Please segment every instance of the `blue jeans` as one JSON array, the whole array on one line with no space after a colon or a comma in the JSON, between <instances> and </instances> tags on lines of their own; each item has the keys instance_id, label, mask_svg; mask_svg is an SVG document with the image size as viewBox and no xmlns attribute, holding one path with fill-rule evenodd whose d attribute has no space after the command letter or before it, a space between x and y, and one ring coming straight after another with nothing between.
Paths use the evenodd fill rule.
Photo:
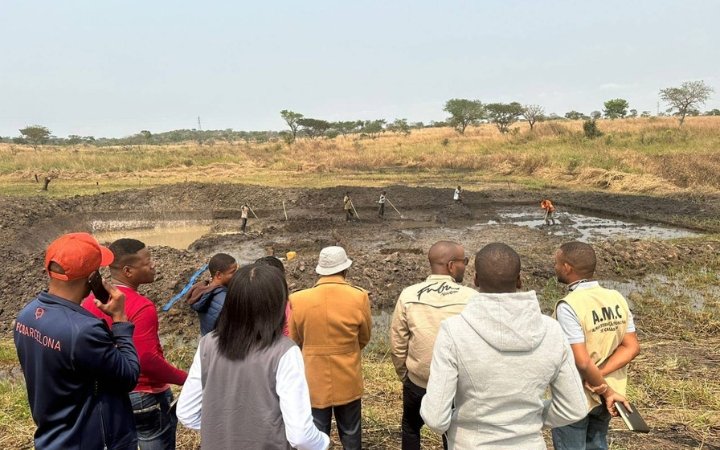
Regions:
<instances>
[{"instance_id":1,"label":"blue jeans","mask_svg":"<svg viewBox=\"0 0 720 450\"><path fill-rule=\"evenodd\" d=\"M592 409L585 418L575 423L561 427L552 429L552 436L553 444L556 450L608 450L607 435L611 416L604 404Z\"/></svg>"},{"instance_id":2,"label":"blue jeans","mask_svg":"<svg viewBox=\"0 0 720 450\"><path fill-rule=\"evenodd\" d=\"M174 409L170 411L170 405L173 399L172 391L170 389L157 394L134 392L130 393L130 397L138 436L139 448L143 450L175 450L177 419Z\"/></svg>"}]
</instances>

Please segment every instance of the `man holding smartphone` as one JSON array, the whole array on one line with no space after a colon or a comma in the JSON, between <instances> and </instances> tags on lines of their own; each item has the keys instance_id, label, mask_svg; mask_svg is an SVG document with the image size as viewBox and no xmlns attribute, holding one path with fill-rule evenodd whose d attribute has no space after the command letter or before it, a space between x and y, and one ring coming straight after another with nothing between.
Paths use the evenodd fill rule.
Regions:
<instances>
[{"instance_id":1,"label":"man holding smartphone","mask_svg":"<svg viewBox=\"0 0 720 450\"><path fill-rule=\"evenodd\" d=\"M105 324L81 307L80 303L90 292L89 278L102 266L106 266L113 261L113 254L87 233L72 233L59 237L47 249L44 267L50 278L47 291L43 291L20 312L14 325L14 341L26 383L30 408L37 427L34 438L35 449L58 449L104 448L116 450L133 450L137 448L137 436L128 394L136 385L140 371L139 361L132 339L134 325L128 321L125 311L125 295L109 283L103 283L110 296L105 304L96 301L96 307L113 319L112 332Z\"/></svg>"},{"instance_id":2,"label":"man holding smartphone","mask_svg":"<svg viewBox=\"0 0 720 450\"><path fill-rule=\"evenodd\" d=\"M156 275L155 264L149 251L143 242L135 239L122 238L114 241L109 247L115 257L109 267L113 281L127 298L126 307L128 320L134 324L133 342L137 350L141 369L137 386L130 394L140 450L175 450L177 419L171 407L173 400L170 384L183 385L188 373L175 367L165 359L158 335L158 317L155 305L152 301L138 292L139 285L153 283ZM113 318L109 316L97 306L97 302L92 297L84 301L83 306L96 316L105 320L108 325L113 324Z\"/></svg>"}]
</instances>

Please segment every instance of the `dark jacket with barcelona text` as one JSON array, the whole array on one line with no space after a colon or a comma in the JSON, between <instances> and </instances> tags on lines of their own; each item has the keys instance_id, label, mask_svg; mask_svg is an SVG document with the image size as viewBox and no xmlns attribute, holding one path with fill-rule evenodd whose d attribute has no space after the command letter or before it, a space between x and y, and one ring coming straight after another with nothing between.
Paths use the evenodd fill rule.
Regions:
<instances>
[{"instance_id":1,"label":"dark jacket with barcelona text","mask_svg":"<svg viewBox=\"0 0 720 450\"><path fill-rule=\"evenodd\" d=\"M134 325L128 322L114 324L111 332L105 323L78 305L60 297L42 292L20 311L14 326L14 341L26 382L29 402L33 418L37 426L34 443L37 450L56 449L70 450L93 449L126 450L137 449L137 439L132 410L128 395L137 383L140 370L138 358L132 339Z\"/></svg>"}]
</instances>

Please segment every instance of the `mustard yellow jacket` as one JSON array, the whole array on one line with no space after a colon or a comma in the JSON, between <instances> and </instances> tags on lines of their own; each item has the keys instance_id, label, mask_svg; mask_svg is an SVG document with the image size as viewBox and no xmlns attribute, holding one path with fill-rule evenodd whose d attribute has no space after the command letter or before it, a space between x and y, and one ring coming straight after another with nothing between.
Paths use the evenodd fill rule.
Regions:
<instances>
[{"instance_id":1,"label":"mustard yellow jacket","mask_svg":"<svg viewBox=\"0 0 720 450\"><path fill-rule=\"evenodd\" d=\"M346 282L342 275L322 276L314 287L293 293L290 297L292 311L289 321L290 336L302 349L312 408L321 408L343 405L361 398L363 391L363 384L361 364L361 351L369 341L371 333L371 317L369 297L367 292Z\"/></svg>"}]
</instances>

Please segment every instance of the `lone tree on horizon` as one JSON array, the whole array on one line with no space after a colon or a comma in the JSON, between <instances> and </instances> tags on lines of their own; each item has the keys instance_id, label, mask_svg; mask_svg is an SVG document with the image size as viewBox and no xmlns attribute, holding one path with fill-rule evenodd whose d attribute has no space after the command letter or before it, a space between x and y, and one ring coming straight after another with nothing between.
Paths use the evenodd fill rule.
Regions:
<instances>
[{"instance_id":1,"label":"lone tree on horizon","mask_svg":"<svg viewBox=\"0 0 720 450\"><path fill-rule=\"evenodd\" d=\"M452 116L446 121L462 135L468 126L477 123L485 117L485 108L479 100L456 99L452 99L447 101L443 110L447 112Z\"/></svg>"},{"instance_id":2,"label":"lone tree on horizon","mask_svg":"<svg viewBox=\"0 0 720 450\"><path fill-rule=\"evenodd\" d=\"M287 110L282 110L280 113L282 118L285 120L290 129L292 136L292 142L294 142L296 138L299 126L300 126L299 121L304 118L304 115L302 114Z\"/></svg>"},{"instance_id":3,"label":"lone tree on horizon","mask_svg":"<svg viewBox=\"0 0 720 450\"><path fill-rule=\"evenodd\" d=\"M679 126L682 126L686 116L693 110L697 109L706 102L714 91L712 87L708 86L703 80L698 81L693 81L683 82L680 87L671 87L660 90L660 98L670 105L668 112L676 110L675 115L679 116Z\"/></svg>"},{"instance_id":4,"label":"lone tree on horizon","mask_svg":"<svg viewBox=\"0 0 720 450\"><path fill-rule=\"evenodd\" d=\"M520 103L516 102L513 102L508 104L502 103L494 103L486 105L486 107L490 121L495 124L500 132L504 134L509 132L509 127L514 123L518 121L519 117L523 115L524 109Z\"/></svg>"},{"instance_id":5,"label":"lone tree on horizon","mask_svg":"<svg viewBox=\"0 0 720 450\"><path fill-rule=\"evenodd\" d=\"M47 127L38 125L33 125L31 126L27 126L19 131L26 141L36 150L38 149L38 146L43 144L47 142L51 134L51 132Z\"/></svg>"},{"instance_id":6,"label":"lone tree on horizon","mask_svg":"<svg viewBox=\"0 0 720 450\"><path fill-rule=\"evenodd\" d=\"M536 105L525 105L523 108L523 116L530 126L530 130L532 131L536 122L544 119L544 110L542 106Z\"/></svg>"},{"instance_id":7,"label":"lone tree on horizon","mask_svg":"<svg viewBox=\"0 0 720 450\"><path fill-rule=\"evenodd\" d=\"M623 118L627 115L629 104L626 99L617 98L615 99L609 100L604 103L605 110L603 110L605 117L610 119Z\"/></svg>"}]
</instances>

